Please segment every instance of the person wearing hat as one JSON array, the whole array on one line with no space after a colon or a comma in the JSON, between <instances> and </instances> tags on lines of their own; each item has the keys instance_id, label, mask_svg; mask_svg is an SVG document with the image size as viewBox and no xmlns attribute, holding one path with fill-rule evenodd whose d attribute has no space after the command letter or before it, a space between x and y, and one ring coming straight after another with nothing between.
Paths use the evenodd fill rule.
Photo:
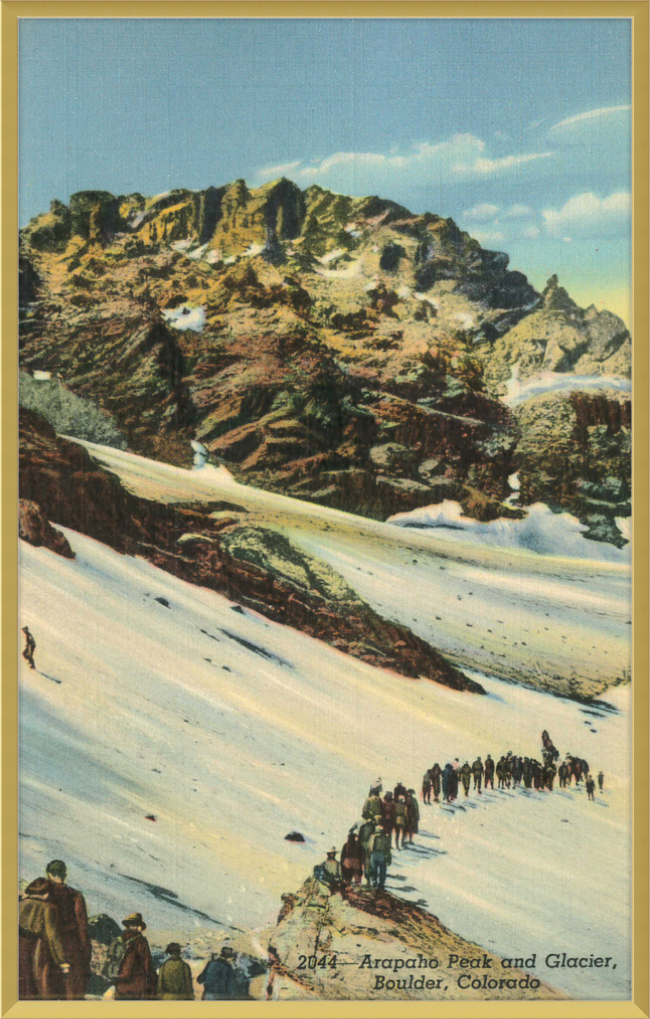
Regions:
<instances>
[{"instance_id":1,"label":"person wearing hat","mask_svg":"<svg viewBox=\"0 0 650 1019\"><path fill-rule=\"evenodd\" d=\"M56 996L70 1000L83 1000L91 974L90 963L92 951L89 935L86 904L83 894L67 884L67 867L64 861L58 859L49 862L46 868L46 876L48 884L48 900L55 908L54 917L58 933L63 945L66 964L70 967L64 974L64 987L61 993Z\"/></svg>"},{"instance_id":2,"label":"person wearing hat","mask_svg":"<svg viewBox=\"0 0 650 1019\"><path fill-rule=\"evenodd\" d=\"M234 955L233 949L227 946L222 948L220 954L214 953L197 979L198 983L203 985L204 989L201 1000L232 1000L235 988L235 980L232 962Z\"/></svg>"},{"instance_id":3,"label":"person wearing hat","mask_svg":"<svg viewBox=\"0 0 650 1019\"><path fill-rule=\"evenodd\" d=\"M156 998L157 990L157 978L148 942L143 933L147 926L140 912L134 912L125 918L122 922L125 929L120 936L126 949L115 982L115 1000L139 1000Z\"/></svg>"},{"instance_id":4,"label":"person wearing hat","mask_svg":"<svg viewBox=\"0 0 650 1019\"><path fill-rule=\"evenodd\" d=\"M191 969L187 963L181 958L181 946L177 943L170 943L165 950L169 958L162 965L158 974L158 999L163 1000L194 1000L194 993Z\"/></svg>"}]
</instances>

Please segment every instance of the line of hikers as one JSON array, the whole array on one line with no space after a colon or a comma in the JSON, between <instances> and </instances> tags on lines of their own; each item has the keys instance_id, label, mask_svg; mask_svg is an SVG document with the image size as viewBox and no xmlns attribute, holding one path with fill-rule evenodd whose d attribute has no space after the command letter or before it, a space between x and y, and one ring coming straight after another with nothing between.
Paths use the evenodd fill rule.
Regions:
<instances>
[{"instance_id":1,"label":"line of hikers","mask_svg":"<svg viewBox=\"0 0 650 1019\"><path fill-rule=\"evenodd\" d=\"M19 1000L83 1000L93 975L91 968L92 948L86 906L83 894L66 884L67 868L62 860L53 860L47 865L46 875L31 882L20 896L19 913ZM189 965L183 959L181 945L173 941L164 949L167 958L157 971L145 933L147 926L140 912L134 912L123 919L123 931L111 941L102 969L103 986L115 986L115 1000L194 1000L193 978ZM253 973L248 966L248 957L237 955L231 947L223 947L219 953L213 953L197 980L203 987L202 1000L247 1000L250 977L264 971L262 967Z\"/></svg>"},{"instance_id":2,"label":"line of hikers","mask_svg":"<svg viewBox=\"0 0 650 1019\"><path fill-rule=\"evenodd\" d=\"M395 850L401 850L413 843L413 835L418 832L420 813L415 790L406 788L402 781L382 796L383 782L379 779L371 786L362 810L362 820L352 825L338 861L336 846L327 852L326 860L314 867L314 876L332 892L340 892L344 897L349 886L361 884L363 876L368 885L381 889L385 887L387 869L392 863L393 834ZM482 788L494 790L494 779L496 774L498 789L509 789L523 784L525 788L552 792L556 774L561 788L569 786L573 777L577 787L584 777L588 799L594 800L595 783L587 761L569 753L558 768L554 762L560 757L546 730L542 734L542 760L514 755L509 751L495 763L489 753L483 763L479 755L471 766L467 760L461 767L459 757L442 767L437 763L423 774L422 799L426 805L436 802L451 803L458 798L460 786L468 798L472 782L475 793L482 794ZM604 788L604 775L601 769L597 777L599 791Z\"/></svg>"},{"instance_id":3,"label":"line of hikers","mask_svg":"<svg viewBox=\"0 0 650 1019\"><path fill-rule=\"evenodd\" d=\"M394 848L401 851L413 843L413 836L418 833L420 814L415 790L406 788L401 781L382 797L383 786L380 778L371 786L362 810L362 819L352 826L340 854L340 861L336 859L337 851L334 846L328 853L326 860L314 868L314 875L332 891L339 891L343 896L350 885L360 885L364 876L367 885L384 889L388 865L392 863L392 838L394 834Z\"/></svg>"},{"instance_id":4,"label":"line of hikers","mask_svg":"<svg viewBox=\"0 0 650 1019\"><path fill-rule=\"evenodd\" d=\"M561 789L570 786L573 777L577 786L584 777L589 798L593 799L595 784L586 761L569 754L558 767L549 759L543 762L527 757L516 756L509 751L495 763L489 753L484 761L479 757L470 765L468 760L461 767L459 758L441 768L438 762L424 773L422 784L422 800L426 804L437 802L450 803L458 797L461 785L465 796L469 796L472 779L474 791L480 795L483 787L494 789L494 779L496 775L498 789L508 789L519 786L522 782L525 788L552 791L556 775ZM597 776L599 791L603 791L604 775L601 770Z\"/></svg>"}]
</instances>

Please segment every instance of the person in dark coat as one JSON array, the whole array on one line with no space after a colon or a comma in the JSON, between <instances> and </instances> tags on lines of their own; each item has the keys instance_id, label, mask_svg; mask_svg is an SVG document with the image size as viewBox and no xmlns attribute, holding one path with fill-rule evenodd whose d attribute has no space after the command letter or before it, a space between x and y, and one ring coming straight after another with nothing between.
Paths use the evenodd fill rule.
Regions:
<instances>
[{"instance_id":1,"label":"person in dark coat","mask_svg":"<svg viewBox=\"0 0 650 1019\"><path fill-rule=\"evenodd\" d=\"M36 647L36 641L26 625L22 629L25 635L26 645L22 653L22 655L29 665L31 669L35 669L34 654Z\"/></svg>"},{"instance_id":2,"label":"person in dark coat","mask_svg":"<svg viewBox=\"0 0 650 1019\"><path fill-rule=\"evenodd\" d=\"M385 795L382 801L382 812L381 825L383 830L390 838L395 828L395 805L392 794L389 790Z\"/></svg>"},{"instance_id":3,"label":"person in dark coat","mask_svg":"<svg viewBox=\"0 0 650 1019\"><path fill-rule=\"evenodd\" d=\"M587 774L585 783L586 789L588 795L588 799L592 801L594 800L594 796L595 784L593 777L591 775Z\"/></svg>"},{"instance_id":4,"label":"person in dark coat","mask_svg":"<svg viewBox=\"0 0 650 1019\"><path fill-rule=\"evenodd\" d=\"M157 977L150 951L148 942L143 933L147 926L139 912L128 915L123 921L124 930L120 936L127 947L115 985L115 1000L143 1000L157 998Z\"/></svg>"},{"instance_id":5,"label":"person in dark coat","mask_svg":"<svg viewBox=\"0 0 650 1019\"><path fill-rule=\"evenodd\" d=\"M436 762L430 770L432 789L435 802L439 802L439 798L441 790L441 782L442 770L437 762Z\"/></svg>"},{"instance_id":6,"label":"person in dark coat","mask_svg":"<svg viewBox=\"0 0 650 1019\"><path fill-rule=\"evenodd\" d=\"M466 761L459 772L463 787L465 797L468 797L471 781L472 771L468 762Z\"/></svg>"},{"instance_id":7,"label":"person in dark coat","mask_svg":"<svg viewBox=\"0 0 650 1019\"><path fill-rule=\"evenodd\" d=\"M430 770L427 770L424 774L422 782L422 799L425 804L431 804L431 794L432 786Z\"/></svg>"},{"instance_id":8,"label":"person in dark coat","mask_svg":"<svg viewBox=\"0 0 650 1019\"><path fill-rule=\"evenodd\" d=\"M162 965L158 974L158 996L160 1000L194 1000L194 990L191 970L189 966L181 957L181 946L177 943L170 943L165 950L169 958Z\"/></svg>"},{"instance_id":9,"label":"person in dark coat","mask_svg":"<svg viewBox=\"0 0 650 1019\"><path fill-rule=\"evenodd\" d=\"M84 896L78 891L66 884L67 872L66 864L60 860L53 860L47 865L46 872L49 900L55 908L55 920L59 936L63 944L64 953L69 969L65 976L65 990L61 996L68 1000L83 1000L91 974L90 965L92 951L88 929L87 911Z\"/></svg>"},{"instance_id":10,"label":"person in dark coat","mask_svg":"<svg viewBox=\"0 0 650 1019\"><path fill-rule=\"evenodd\" d=\"M487 791L489 785L494 790L494 762L489 753L486 757L484 768L484 786Z\"/></svg>"},{"instance_id":11,"label":"person in dark coat","mask_svg":"<svg viewBox=\"0 0 650 1019\"><path fill-rule=\"evenodd\" d=\"M474 779L474 790L481 794L481 788L484 770L482 762L480 757L477 757L472 766L472 771Z\"/></svg>"},{"instance_id":12,"label":"person in dark coat","mask_svg":"<svg viewBox=\"0 0 650 1019\"><path fill-rule=\"evenodd\" d=\"M599 791L601 792L603 791L604 781L604 774L602 770L600 770L597 777Z\"/></svg>"},{"instance_id":13,"label":"person in dark coat","mask_svg":"<svg viewBox=\"0 0 650 1019\"><path fill-rule=\"evenodd\" d=\"M341 851L340 857L341 863L341 871L343 879L347 884L354 883L358 885L361 883L363 871L363 851L356 831L351 831L346 842Z\"/></svg>"},{"instance_id":14,"label":"person in dark coat","mask_svg":"<svg viewBox=\"0 0 650 1019\"><path fill-rule=\"evenodd\" d=\"M393 791L393 798L396 803L400 795L406 797L407 790L403 783L399 781Z\"/></svg>"},{"instance_id":15,"label":"person in dark coat","mask_svg":"<svg viewBox=\"0 0 650 1019\"><path fill-rule=\"evenodd\" d=\"M232 1000L235 986L234 972L231 963L234 953L230 947L223 947L219 956L213 952L211 959L196 980L204 986L202 1000Z\"/></svg>"},{"instance_id":16,"label":"person in dark coat","mask_svg":"<svg viewBox=\"0 0 650 1019\"><path fill-rule=\"evenodd\" d=\"M54 905L49 901L49 881L45 878L36 878L22 893L19 912L19 1000L49 1000L65 998L65 978L70 968L66 961L64 946L57 927Z\"/></svg>"},{"instance_id":17,"label":"person in dark coat","mask_svg":"<svg viewBox=\"0 0 650 1019\"><path fill-rule=\"evenodd\" d=\"M443 799L445 803L450 803L453 797L453 767L451 763L447 763L442 774L442 783Z\"/></svg>"},{"instance_id":18,"label":"person in dark coat","mask_svg":"<svg viewBox=\"0 0 650 1019\"><path fill-rule=\"evenodd\" d=\"M414 789L408 791L406 799L406 826L405 833L408 837L409 844L413 844L413 835L418 833L419 827L419 820L420 816L418 803Z\"/></svg>"},{"instance_id":19,"label":"person in dark coat","mask_svg":"<svg viewBox=\"0 0 650 1019\"><path fill-rule=\"evenodd\" d=\"M544 781L545 786L549 791L553 791L553 785L556 774L556 767L551 763L544 767L543 771Z\"/></svg>"}]
</instances>

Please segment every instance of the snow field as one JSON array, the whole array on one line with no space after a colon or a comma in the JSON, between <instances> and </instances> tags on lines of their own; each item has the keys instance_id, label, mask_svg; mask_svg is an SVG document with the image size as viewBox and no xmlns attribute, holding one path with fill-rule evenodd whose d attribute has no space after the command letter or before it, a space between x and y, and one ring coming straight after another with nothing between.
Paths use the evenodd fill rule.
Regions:
<instances>
[{"instance_id":1,"label":"snow field","mask_svg":"<svg viewBox=\"0 0 650 1019\"><path fill-rule=\"evenodd\" d=\"M82 535L65 530L77 557L73 562L21 542L21 625L29 624L37 642L35 673L21 660L21 878L33 878L53 856L67 860L71 883L85 891L91 913L107 912L119 920L134 908L142 911L151 929L216 926L246 928L275 922L282 892L294 891L332 844L341 846L377 774L389 788L399 779L419 790L422 772L434 762L513 752L538 755L541 729L547 727L560 752L575 752L606 773L606 795L589 804L583 792L491 793L450 810L424 806L416 848L395 854L388 883L405 897L422 902L452 930L503 955L561 952L616 956L617 971L538 970L540 977L574 997L625 998L629 990L629 688L610 690L604 698L619 708L594 721L577 704L477 675L490 696L478 697L373 668L232 603L214 592L187 584L138 559L123 556ZM303 832L304 845L284 841L290 830ZM402 601L403 586L392 587L393 605Z\"/></svg>"}]
</instances>

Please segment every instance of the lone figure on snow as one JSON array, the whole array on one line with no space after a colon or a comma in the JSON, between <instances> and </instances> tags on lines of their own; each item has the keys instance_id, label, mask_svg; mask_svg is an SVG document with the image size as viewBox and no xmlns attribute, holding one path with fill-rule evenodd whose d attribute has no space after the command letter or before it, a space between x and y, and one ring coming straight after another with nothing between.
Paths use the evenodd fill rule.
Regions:
<instances>
[{"instance_id":1,"label":"lone figure on snow","mask_svg":"<svg viewBox=\"0 0 650 1019\"><path fill-rule=\"evenodd\" d=\"M36 643L32 634L26 625L22 629L25 635L26 645L22 653L22 655L29 664L31 669L35 669L34 657L33 657L36 647Z\"/></svg>"}]
</instances>

